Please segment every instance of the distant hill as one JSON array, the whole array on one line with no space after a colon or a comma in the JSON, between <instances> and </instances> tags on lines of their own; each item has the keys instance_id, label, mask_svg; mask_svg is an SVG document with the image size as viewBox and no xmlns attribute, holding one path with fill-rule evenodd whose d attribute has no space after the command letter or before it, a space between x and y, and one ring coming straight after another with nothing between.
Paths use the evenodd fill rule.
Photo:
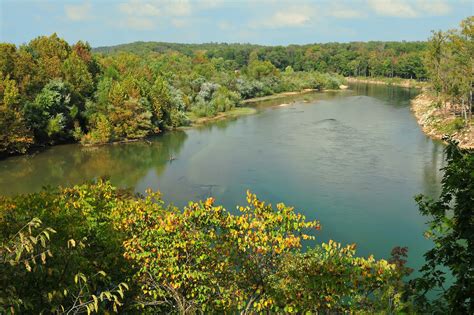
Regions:
<instances>
[{"instance_id":1,"label":"distant hill","mask_svg":"<svg viewBox=\"0 0 474 315\"><path fill-rule=\"evenodd\" d=\"M397 76L404 78L421 78L425 76L422 63L423 56L427 46L427 42L393 42L372 41L368 42L332 43L281 46L268 46L251 44L225 43L214 43L192 44L157 42L140 42L94 48L92 52L108 55L116 54L121 52L132 53L143 56L153 53L163 53L175 51L192 58L199 51L204 53L207 58L220 58L235 63L235 68L241 68L249 63L249 61L256 58L260 60L269 61L279 69L283 70L290 66L295 70L333 72L345 75L366 76L386 76L390 77Z\"/></svg>"},{"instance_id":2,"label":"distant hill","mask_svg":"<svg viewBox=\"0 0 474 315\"><path fill-rule=\"evenodd\" d=\"M131 52L137 54L147 54L153 52L162 53L170 51L176 51L188 55L193 55L194 52L202 50L207 51L217 49L221 50L226 48L230 50L237 51L242 50L249 51L270 46L267 46L251 44L227 43L211 43L193 44L177 43L157 42L149 41L151 42L138 41L135 42L110 46L105 46L93 48L93 52L97 53L112 54L120 52Z\"/></svg>"},{"instance_id":3,"label":"distant hill","mask_svg":"<svg viewBox=\"0 0 474 315\"><path fill-rule=\"evenodd\" d=\"M111 54L122 52L129 52L141 55L153 52L160 53L175 51L188 55L192 55L197 51L206 51L209 55L209 52L218 51L239 52L243 51L250 52L254 50L265 51L277 50L296 51L319 47L324 50L331 48L339 50L343 49L351 51L358 50L392 50L397 54L407 53L424 50L426 46L426 42L422 41L409 42L405 41L391 41L387 42L379 41L359 42L339 43L335 42L329 43L319 43L299 45L292 44L285 46L279 45L273 46L244 43L212 43L193 44L179 43L159 42L149 41L147 42L141 41L135 42L109 46L104 46L93 48L92 51L96 53Z\"/></svg>"}]
</instances>

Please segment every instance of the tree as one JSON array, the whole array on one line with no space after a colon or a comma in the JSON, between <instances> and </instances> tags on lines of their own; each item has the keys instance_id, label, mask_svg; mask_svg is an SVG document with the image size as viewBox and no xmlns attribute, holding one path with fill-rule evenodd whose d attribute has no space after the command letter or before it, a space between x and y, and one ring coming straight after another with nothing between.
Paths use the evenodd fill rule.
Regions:
<instances>
[{"instance_id":1,"label":"tree","mask_svg":"<svg viewBox=\"0 0 474 315\"><path fill-rule=\"evenodd\" d=\"M304 253L297 253L286 255L281 262L277 271L272 277L271 289L276 305L286 313L300 313L304 312L325 313L331 313L374 312L381 311L389 313L400 311L405 306L402 300L403 286L401 280L402 275L396 266L384 260L377 261L372 256L365 258L355 256L355 243L344 247L333 241L328 242L310 249Z\"/></svg>"},{"instance_id":2,"label":"tree","mask_svg":"<svg viewBox=\"0 0 474 315\"><path fill-rule=\"evenodd\" d=\"M15 64L16 48L16 46L12 44L4 43L0 43L0 73L1 73L5 76L10 75L12 77Z\"/></svg>"},{"instance_id":3,"label":"tree","mask_svg":"<svg viewBox=\"0 0 474 315\"><path fill-rule=\"evenodd\" d=\"M142 138L148 135L152 129L152 121L151 123L152 114L143 107L137 99L129 98L122 103L109 110L109 115L108 119L112 127L113 139L117 140L122 139L137 139Z\"/></svg>"},{"instance_id":4,"label":"tree","mask_svg":"<svg viewBox=\"0 0 474 315\"><path fill-rule=\"evenodd\" d=\"M88 69L87 65L79 55L75 52L72 52L64 62L62 66L62 70L65 80L70 83L72 87L72 91L80 98L84 98L89 96L93 90L93 83L92 76Z\"/></svg>"},{"instance_id":5,"label":"tree","mask_svg":"<svg viewBox=\"0 0 474 315\"><path fill-rule=\"evenodd\" d=\"M123 282L132 271L122 256L121 244L122 240L120 233L116 233L112 227L112 213L120 200L127 200L129 195L125 194L118 198L115 188L103 181L99 181L95 184L81 185L69 188L46 189L36 194L10 197L0 196L0 310L8 309L20 313L75 313L113 310L120 306L128 286Z\"/></svg>"},{"instance_id":6,"label":"tree","mask_svg":"<svg viewBox=\"0 0 474 315\"><path fill-rule=\"evenodd\" d=\"M17 82L19 89L23 99L28 100L33 100L37 92L40 91L43 86L41 79L38 74L39 68L32 55L28 50L27 46L21 46L17 53L15 57L15 64L13 72L13 76Z\"/></svg>"},{"instance_id":7,"label":"tree","mask_svg":"<svg viewBox=\"0 0 474 315\"><path fill-rule=\"evenodd\" d=\"M474 62L474 47L472 43L474 40L474 18L470 17L461 22L461 28L443 33L441 31L433 33L429 43L426 61L427 70L432 83L432 89L436 93L437 103L443 106L445 113L461 114L464 119L465 123L469 124L472 114L472 98Z\"/></svg>"},{"instance_id":8,"label":"tree","mask_svg":"<svg viewBox=\"0 0 474 315\"><path fill-rule=\"evenodd\" d=\"M161 77L157 77L151 88L149 97L150 99L151 105L152 121L155 126L162 128L171 125L170 116L172 100L171 99L170 90L167 82Z\"/></svg>"},{"instance_id":9,"label":"tree","mask_svg":"<svg viewBox=\"0 0 474 315\"><path fill-rule=\"evenodd\" d=\"M59 38L55 33L50 36L41 36L34 39L29 43L27 48L37 61L38 67L39 67L38 72L39 81L44 85L51 80L61 78L62 63L66 60L70 52L70 47L67 42Z\"/></svg>"},{"instance_id":10,"label":"tree","mask_svg":"<svg viewBox=\"0 0 474 315\"><path fill-rule=\"evenodd\" d=\"M28 127L21 111L19 102L20 100L19 91L14 80L10 80L8 76L0 80L0 155L16 153L25 153L26 151L33 142L32 135Z\"/></svg>"},{"instance_id":11,"label":"tree","mask_svg":"<svg viewBox=\"0 0 474 315\"><path fill-rule=\"evenodd\" d=\"M278 203L277 209L258 200L255 195L247 194L248 207L240 207L241 216L230 215L222 206L214 206L212 198L200 203L190 203L182 212L173 207L164 208L159 194L149 192L144 201L120 212L120 228L129 235L124 244L126 251L125 255L139 270L135 277L142 289L140 300L143 306L162 311L177 309L181 313L200 311L225 310L237 309L244 310L258 310L271 309L272 304L271 299L267 292L269 277L277 267L278 260L285 253L301 247L301 238L311 238L302 232L303 229L318 227L318 222L305 222L304 216L295 213L293 208Z\"/></svg>"},{"instance_id":12,"label":"tree","mask_svg":"<svg viewBox=\"0 0 474 315\"><path fill-rule=\"evenodd\" d=\"M71 132L74 119L78 112L77 107L71 104L71 94L69 86L64 82L60 80L52 80L46 85L36 97L34 101L28 104L25 109L27 121L34 131L35 139L40 142L46 141L47 142L61 141L67 139L72 136Z\"/></svg>"},{"instance_id":13,"label":"tree","mask_svg":"<svg viewBox=\"0 0 474 315\"><path fill-rule=\"evenodd\" d=\"M420 195L415 198L422 214L430 218L427 235L433 240L435 246L425 254L426 263L421 269L422 276L411 282L414 288L414 300L422 312L429 312L433 311L451 313L466 314L474 312L474 302L472 294L474 290L474 202L474 152L470 150L460 149L455 142L450 140L449 144L445 150L447 165L443 170L442 191L440 196L436 201L426 196ZM426 295L434 290L442 290L435 301L430 301ZM454 281L450 286L448 278L451 274Z\"/></svg>"},{"instance_id":14,"label":"tree","mask_svg":"<svg viewBox=\"0 0 474 315\"><path fill-rule=\"evenodd\" d=\"M247 70L248 73L251 78L259 80L265 77L276 76L280 73L279 72L277 68L269 61L262 61L256 60L249 63Z\"/></svg>"}]
</instances>

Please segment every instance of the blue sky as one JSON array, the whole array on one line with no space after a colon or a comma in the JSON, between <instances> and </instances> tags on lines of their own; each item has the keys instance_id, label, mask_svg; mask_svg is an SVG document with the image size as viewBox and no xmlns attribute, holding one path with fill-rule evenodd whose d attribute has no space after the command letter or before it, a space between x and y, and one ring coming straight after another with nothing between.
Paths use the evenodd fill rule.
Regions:
<instances>
[{"instance_id":1,"label":"blue sky","mask_svg":"<svg viewBox=\"0 0 474 315\"><path fill-rule=\"evenodd\" d=\"M371 40L425 40L432 30L455 28L462 19L474 14L474 0L272 0L230 0L83 0L79 1L39 0L0 0L0 41L22 44L39 35L48 35L54 32L71 43L80 40L87 40L93 47L140 41L158 41L191 43L214 42L237 42L278 45L330 42L366 41Z\"/></svg>"}]
</instances>

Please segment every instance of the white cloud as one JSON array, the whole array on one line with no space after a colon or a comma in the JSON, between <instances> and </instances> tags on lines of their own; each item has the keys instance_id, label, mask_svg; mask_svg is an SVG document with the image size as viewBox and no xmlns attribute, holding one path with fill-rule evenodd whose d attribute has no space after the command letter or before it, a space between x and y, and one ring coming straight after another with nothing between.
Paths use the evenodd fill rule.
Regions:
<instances>
[{"instance_id":1,"label":"white cloud","mask_svg":"<svg viewBox=\"0 0 474 315\"><path fill-rule=\"evenodd\" d=\"M333 17L341 19L348 19L359 18L367 16L365 12L360 9L361 7L360 3L356 2L350 2L339 0L332 0L329 5L322 6L318 8L318 12L325 12L327 16Z\"/></svg>"},{"instance_id":2,"label":"white cloud","mask_svg":"<svg viewBox=\"0 0 474 315\"><path fill-rule=\"evenodd\" d=\"M368 4L371 9L375 11L375 13L382 16L386 16L406 18L410 18L426 16L436 16L445 15L451 12L451 5L445 0L414 0L410 1L404 0L368 0Z\"/></svg>"},{"instance_id":3,"label":"white cloud","mask_svg":"<svg viewBox=\"0 0 474 315\"><path fill-rule=\"evenodd\" d=\"M154 22L151 18L139 17L130 17L126 19L126 23L127 27L138 30L153 30L156 26Z\"/></svg>"},{"instance_id":4,"label":"white cloud","mask_svg":"<svg viewBox=\"0 0 474 315\"><path fill-rule=\"evenodd\" d=\"M120 25L125 25L130 28L138 30L151 30L156 28L160 22L166 21L176 27L185 27L189 23L181 18L192 15L192 7L189 0L128 0L128 1L118 4L119 11L125 15L123 21ZM161 19L157 19L158 16Z\"/></svg>"},{"instance_id":5,"label":"white cloud","mask_svg":"<svg viewBox=\"0 0 474 315\"><path fill-rule=\"evenodd\" d=\"M329 15L336 18L346 19L357 18L365 17L366 15L361 11L349 8L335 7L337 8L335 8L329 12Z\"/></svg>"},{"instance_id":6,"label":"white cloud","mask_svg":"<svg viewBox=\"0 0 474 315\"><path fill-rule=\"evenodd\" d=\"M272 18L271 22L269 22L278 26L301 26L307 23L310 19L309 15L306 14L302 12L276 12Z\"/></svg>"},{"instance_id":7,"label":"white cloud","mask_svg":"<svg viewBox=\"0 0 474 315\"><path fill-rule=\"evenodd\" d=\"M262 17L255 21L251 22L251 26L255 28L261 27L270 28L297 27L301 27L306 25L312 20L313 16L313 9L310 7L289 7L291 8L282 9L275 12L271 15L266 18Z\"/></svg>"},{"instance_id":8,"label":"white cloud","mask_svg":"<svg viewBox=\"0 0 474 315\"><path fill-rule=\"evenodd\" d=\"M129 16L139 17L148 16L158 16L162 13L155 3L145 2L138 0L131 0L128 2L119 4L118 8L122 12Z\"/></svg>"},{"instance_id":9,"label":"white cloud","mask_svg":"<svg viewBox=\"0 0 474 315\"><path fill-rule=\"evenodd\" d=\"M383 16L398 17L412 18L417 16L417 13L413 7L408 2L401 0L369 0L368 3L371 8L378 14Z\"/></svg>"},{"instance_id":10,"label":"white cloud","mask_svg":"<svg viewBox=\"0 0 474 315\"><path fill-rule=\"evenodd\" d=\"M69 20L76 21L81 21L89 19L91 17L90 12L92 7L90 3L88 2L84 2L86 3L75 5L65 5L64 8L66 16Z\"/></svg>"},{"instance_id":11,"label":"white cloud","mask_svg":"<svg viewBox=\"0 0 474 315\"><path fill-rule=\"evenodd\" d=\"M421 10L427 13L434 15L445 15L451 12L452 9L450 5L446 2L441 0L417 0L417 4L420 9Z\"/></svg>"},{"instance_id":12,"label":"white cloud","mask_svg":"<svg viewBox=\"0 0 474 315\"><path fill-rule=\"evenodd\" d=\"M189 0L153 0L149 1L139 0L131 0L119 4L118 7L121 12L131 16L170 16L174 17L179 16L189 16L192 12L192 8L191 4Z\"/></svg>"},{"instance_id":13,"label":"white cloud","mask_svg":"<svg viewBox=\"0 0 474 315\"><path fill-rule=\"evenodd\" d=\"M171 0L173 1L168 1L162 4L167 12L167 13L173 16L187 16L191 15L192 11L191 5L189 1L187 0Z\"/></svg>"},{"instance_id":14,"label":"white cloud","mask_svg":"<svg viewBox=\"0 0 474 315\"><path fill-rule=\"evenodd\" d=\"M221 6L226 2L223 0L195 0L194 3L194 5L203 9L211 9L216 8Z\"/></svg>"}]
</instances>

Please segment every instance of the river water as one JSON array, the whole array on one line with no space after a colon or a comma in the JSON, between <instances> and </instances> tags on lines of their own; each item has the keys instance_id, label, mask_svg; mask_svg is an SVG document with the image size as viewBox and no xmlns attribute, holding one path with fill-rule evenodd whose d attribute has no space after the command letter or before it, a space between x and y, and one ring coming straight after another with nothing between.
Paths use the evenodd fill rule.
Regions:
<instances>
[{"instance_id":1,"label":"river water","mask_svg":"<svg viewBox=\"0 0 474 315\"><path fill-rule=\"evenodd\" d=\"M152 139L150 143L141 142L88 148L77 145L63 145L54 147L33 156L13 157L0 162L0 194L9 194L39 191L43 185L69 185L107 175L114 184L143 192L148 187L162 192L166 201L182 207L189 200L203 199L211 195L230 210L235 211L235 205L245 203L245 192L248 188L262 199L273 203L282 202L293 206L310 219L319 219L323 228L317 235L317 242L332 239L345 243L357 243L359 255L375 254L376 258L387 257L394 246L408 246L410 255L409 264L416 268L422 264L422 255L432 244L423 238L426 219L419 215L413 196L420 193L438 196L440 189L441 173L439 169L443 164L443 145L427 138L421 131L410 111L409 100L416 95L416 91L403 88L358 84L345 91L309 94L257 104L258 114L227 121L223 121L202 127L167 133ZM288 105L280 106L283 101Z\"/></svg>"}]
</instances>

